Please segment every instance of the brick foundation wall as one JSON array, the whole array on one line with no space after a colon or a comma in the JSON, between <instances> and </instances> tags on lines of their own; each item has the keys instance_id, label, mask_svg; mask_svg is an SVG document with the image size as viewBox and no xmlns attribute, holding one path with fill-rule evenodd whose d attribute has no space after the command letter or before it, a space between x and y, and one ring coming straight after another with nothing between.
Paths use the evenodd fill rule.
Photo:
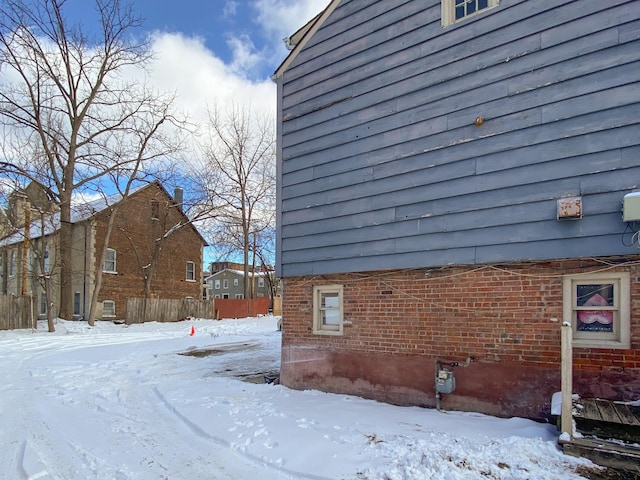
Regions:
<instances>
[{"instance_id":1,"label":"brick foundation wall","mask_svg":"<svg viewBox=\"0 0 640 480\"><path fill-rule=\"evenodd\" d=\"M442 408L477 411L494 415L545 418L549 414L551 394L560 390L560 327L563 316L562 275L594 271L627 271L631 273L631 349L574 348L574 391L584 396L627 400L640 399L640 267L637 258L600 261L549 262L513 265L456 267L289 278L284 280L283 303L283 341L281 383L294 388L311 388L358 395L394 403L435 406L434 380L436 360L463 362L473 357L468 367L455 367L457 389L442 398ZM312 289L314 285L343 284L344 318L344 336L313 335Z\"/></svg>"}]
</instances>

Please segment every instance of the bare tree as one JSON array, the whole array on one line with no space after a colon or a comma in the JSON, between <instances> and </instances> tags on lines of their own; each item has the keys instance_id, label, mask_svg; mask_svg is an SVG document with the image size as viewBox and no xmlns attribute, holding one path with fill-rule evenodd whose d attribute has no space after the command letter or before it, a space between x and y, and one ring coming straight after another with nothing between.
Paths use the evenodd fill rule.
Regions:
<instances>
[{"instance_id":1,"label":"bare tree","mask_svg":"<svg viewBox=\"0 0 640 480\"><path fill-rule=\"evenodd\" d=\"M37 234L37 238L33 241L31 241L30 250L33 254L36 265L34 265L35 271L35 277L41 286L45 297L46 307L47 324L49 332L54 332L55 328L54 324L53 278L55 274L56 267L55 262L56 259L53 254L55 238L48 235L53 231L54 227L52 214L37 208L34 211L38 217L34 223Z\"/></svg>"},{"instance_id":2,"label":"bare tree","mask_svg":"<svg viewBox=\"0 0 640 480\"><path fill-rule=\"evenodd\" d=\"M94 0L100 26L98 38L90 39L79 25L69 24L64 15L65 0L1 0L0 10L0 121L11 136L11 155L5 154L0 170L39 182L60 209L60 317L70 319L73 311L71 250L72 246L71 204L74 193L89 188L110 188L104 183L114 179L106 174L116 172L115 178L127 180L133 172L142 172L140 165L175 152L179 147L169 131L180 123L172 113L173 96L154 93L144 82L126 79L125 73L143 66L150 57L148 43L136 41L131 32L141 24L129 6L125 6L118 0Z\"/></svg>"},{"instance_id":3,"label":"bare tree","mask_svg":"<svg viewBox=\"0 0 640 480\"><path fill-rule=\"evenodd\" d=\"M203 150L205 160L202 170L203 188L207 191L212 203L219 205L219 213L215 227L215 243L232 251L241 251L244 265L244 298L251 298L253 294L249 277L250 251L256 252L261 233L273 225L274 214L275 178L275 146L274 123L270 117L253 116L249 108L242 108L234 105L222 114L217 108L209 112L208 142Z\"/></svg>"}]
</instances>

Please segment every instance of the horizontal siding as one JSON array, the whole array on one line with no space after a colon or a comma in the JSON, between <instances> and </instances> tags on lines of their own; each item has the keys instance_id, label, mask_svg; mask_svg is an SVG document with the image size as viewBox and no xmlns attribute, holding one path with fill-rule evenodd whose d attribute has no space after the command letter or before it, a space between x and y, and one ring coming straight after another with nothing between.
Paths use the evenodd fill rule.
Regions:
<instances>
[{"instance_id":1,"label":"horizontal siding","mask_svg":"<svg viewBox=\"0 0 640 480\"><path fill-rule=\"evenodd\" d=\"M499 7L442 30L438 0L370 2L355 0L342 2L289 67L282 78L279 202L279 265L282 276L538 259L627 254L635 251L621 240L626 227L619 216L622 197L640 184L640 2L583 0L551 2L544 0L501 0ZM573 221L556 220L556 199L570 195L582 195L584 219ZM473 125L478 115L486 120L481 127Z\"/></svg>"}]
</instances>

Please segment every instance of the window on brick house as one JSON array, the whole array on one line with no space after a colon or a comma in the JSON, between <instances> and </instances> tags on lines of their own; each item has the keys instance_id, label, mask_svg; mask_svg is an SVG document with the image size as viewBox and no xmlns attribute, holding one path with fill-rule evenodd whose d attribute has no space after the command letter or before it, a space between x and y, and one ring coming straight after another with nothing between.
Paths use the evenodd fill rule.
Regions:
<instances>
[{"instance_id":1,"label":"window on brick house","mask_svg":"<svg viewBox=\"0 0 640 480\"><path fill-rule=\"evenodd\" d=\"M186 264L186 280L189 281L195 281L195 263L191 261L187 261Z\"/></svg>"},{"instance_id":2,"label":"window on brick house","mask_svg":"<svg viewBox=\"0 0 640 480\"><path fill-rule=\"evenodd\" d=\"M264 278L259 278L258 281L258 286L259 288L263 288L265 284L264 282Z\"/></svg>"},{"instance_id":3,"label":"window on brick house","mask_svg":"<svg viewBox=\"0 0 640 480\"><path fill-rule=\"evenodd\" d=\"M74 292L73 316L74 315L80 316L80 310L81 304L80 299L81 301L81 296L80 292Z\"/></svg>"},{"instance_id":4,"label":"window on brick house","mask_svg":"<svg viewBox=\"0 0 640 480\"><path fill-rule=\"evenodd\" d=\"M116 315L115 302L111 300L104 300L102 303L103 309L102 316L105 317L115 317Z\"/></svg>"},{"instance_id":5,"label":"window on brick house","mask_svg":"<svg viewBox=\"0 0 640 480\"><path fill-rule=\"evenodd\" d=\"M117 273L116 266L116 250L112 249L107 249L104 261L103 272L110 273Z\"/></svg>"},{"instance_id":6,"label":"window on brick house","mask_svg":"<svg viewBox=\"0 0 640 480\"><path fill-rule=\"evenodd\" d=\"M155 220L159 219L159 202L156 200L152 200L151 203L151 218Z\"/></svg>"},{"instance_id":7,"label":"window on brick house","mask_svg":"<svg viewBox=\"0 0 640 480\"><path fill-rule=\"evenodd\" d=\"M323 286L313 286L313 333L317 334L338 335L342 335L343 331L343 289L342 285L323 285Z\"/></svg>"},{"instance_id":8,"label":"window on brick house","mask_svg":"<svg viewBox=\"0 0 640 480\"><path fill-rule=\"evenodd\" d=\"M234 281L234 286L238 286L239 284L239 280L238 278L234 278L233 283Z\"/></svg>"},{"instance_id":9,"label":"window on brick house","mask_svg":"<svg viewBox=\"0 0 640 480\"><path fill-rule=\"evenodd\" d=\"M630 347L630 276L628 272L609 273L580 275L568 275L563 278L563 295L564 319L571 322L573 333L573 346L578 347L609 348L625 349Z\"/></svg>"},{"instance_id":10,"label":"window on brick house","mask_svg":"<svg viewBox=\"0 0 640 480\"><path fill-rule=\"evenodd\" d=\"M224 279L223 282L223 289L228 289L229 287L228 279Z\"/></svg>"},{"instance_id":11,"label":"window on brick house","mask_svg":"<svg viewBox=\"0 0 640 480\"><path fill-rule=\"evenodd\" d=\"M446 26L479 13L485 10L496 6L499 4L499 0L441 0L442 26Z\"/></svg>"},{"instance_id":12,"label":"window on brick house","mask_svg":"<svg viewBox=\"0 0 640 480\"><path fill-rule=\"evenodd\" d=\"M8 274L10 277L15 276L15 253L13 250L9 252L9 259L8 264L9 262L8 269Z\"/></svg>"},{"instance_id":13,"label":"window on brick house","mask_svg":"<svg viewBox=\"0 0 640 480\"><path fill-rule=\"evenodd\" d=\"M221 284L219 279L218 279L216 280L215 281L215 289L220 289L220 286Z\"/></svg>"},{"instance_id":14,"label":"window on brick house","mask_svg":"<svg viewBox=\"0 0 640 480\"><path fill-rule=\"evenodd\" d=\"M50 268L50 256L49 245L47 244L44 249L43 258L43 263L44 273L48 273Z\"/></svg>"},{"instance_id":15,"label":"window on brick house","mask_svg":"<svg viewBox=\"0 0 640 480\"><path fill-rule=\"evenodd\" d=\"M46 292L41 292L40 297L40 303L39 314L44 316L47 312L47 303Z\"/></svg>"}]
</instances>

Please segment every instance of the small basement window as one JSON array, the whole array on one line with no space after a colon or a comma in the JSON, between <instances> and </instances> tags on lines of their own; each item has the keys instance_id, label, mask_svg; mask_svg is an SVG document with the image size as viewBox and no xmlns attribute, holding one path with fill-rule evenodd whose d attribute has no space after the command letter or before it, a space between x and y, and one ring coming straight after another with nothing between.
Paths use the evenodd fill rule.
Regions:
<instances>
[{"instance_id":1,"label":"small basement window","mask_svg":"<svg viewBox=\"0 0 640 480\"><path fill-rule=\"evenodd\" d=\"M570 319L573 330L573 346L580 347L626 349L630 348L630 275L626 272L608 273L581 275L566 275L563 280L563 303L565 320Z\"/></svg>"},{"instance_id":2,"label":"small basement window","mask_svg":"<svg viewBox=\"0 0 640 480\"><path fill-rule=\"evenodd\" d=\"M343 285L323 285L323 286L313 286L313 333L317 334L336 335L343 335Z\"/></svg>"},{"instance_id":3,"label":"small basement window","mask_svg":"<svg viewBox=\"0 0 640 480\"><path fill-rule=\"evenodd\" d=\"M116 317L115 302L111 300L104 300L102 303L103 311L102 316L105 317Z\"/></svg>"}]
</instances>

